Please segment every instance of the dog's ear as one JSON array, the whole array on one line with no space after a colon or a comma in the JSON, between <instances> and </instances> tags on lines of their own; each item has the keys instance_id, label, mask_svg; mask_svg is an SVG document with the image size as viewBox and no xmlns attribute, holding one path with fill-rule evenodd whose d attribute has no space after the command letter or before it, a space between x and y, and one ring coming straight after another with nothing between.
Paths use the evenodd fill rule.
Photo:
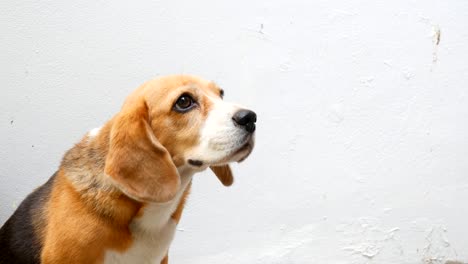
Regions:
<instances>
[{"instance_id":1,"label":"dog's ear","mask_svg":"<svg viewBox=\"0 0 468 264\"><path fill-rule=\"evenodd\" d=\"M210 168L218 178L224 186L230 186L232 185L234 180L233 176L232 171L229 165L222 165L220 166L210 166Z\"/></svg>"},{"instance_id":2,"label":"dog's ear","mask_svg":"<svg viewBox=\"0 0 468 264\"><path fill-rule=\"evenodd\" d=\"M131 106L126 105L118 115L114 117L110 133L109 144L109 148L105 163L105 173L110 176L120 189L126 194L132 198L142 201L159 202L165 202L171 200L176 194L180 185L180 177L168 151L164 147L156 138L148 122L148 107L142 98L138 103L133 102Z\"/></svg>"}]
</instances>

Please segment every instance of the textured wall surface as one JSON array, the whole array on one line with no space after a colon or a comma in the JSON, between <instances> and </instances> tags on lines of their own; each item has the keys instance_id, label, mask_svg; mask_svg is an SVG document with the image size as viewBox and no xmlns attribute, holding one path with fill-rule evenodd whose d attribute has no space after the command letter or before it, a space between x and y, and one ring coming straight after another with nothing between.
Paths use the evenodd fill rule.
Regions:
<instances>
[{"instance_id":1,"label":"textured wall surface","mask_svg":"<svg viewBox=\"0 0 468 264\"><path fill-rule=\"evenodd\" d=\"M195 177L193 191L171 250L171 263L235 264L374 263L394 264L468 262L468 2L464 0L429 1L404 0L386 1L365 0L361 1L330 0L216 1L57 1L7 0L0 3L0 223L4 222L25 196L54 172L62 156L86 131L103 123L118 110L126 95L143 82L155 76L172 73L191 73L215 80L226 90L226 99L241 102L257 111L259 118L256 150L247 162L233 166L237 176L235 186L226 189L208 172Z\"/></svg>"}]
</instances>

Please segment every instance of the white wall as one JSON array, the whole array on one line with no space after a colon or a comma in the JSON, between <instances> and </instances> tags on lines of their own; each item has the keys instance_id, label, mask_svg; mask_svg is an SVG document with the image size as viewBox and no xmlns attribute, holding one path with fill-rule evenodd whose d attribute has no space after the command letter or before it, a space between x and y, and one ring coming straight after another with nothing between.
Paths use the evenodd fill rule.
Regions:
<instances>
[{"instance_id":1,"label":"white wall","mask_svg":"<svg viewBox=\"0 0 468 264\"><path fill-rule=\"evenodd\" d=\"M172 73L191 73L215 80L226 90L226 98L251 106L259 115L257 149L248 161L234 168L237 175L235 187L225 189L210 172L196 177L193 191L171 251L171 263L253 264L356 263L444 263L448 260L468 261L468 2L464 0L427 1L324 0L222 1L57 1L8 0L0 2L0 84L0 223L4 222L25 196L55 171L63 153L89 129L100 125L118 110L126 95L143 82L155 76ZM440 42L435 41L440 30Z\"/></svg>"}]
</instances>

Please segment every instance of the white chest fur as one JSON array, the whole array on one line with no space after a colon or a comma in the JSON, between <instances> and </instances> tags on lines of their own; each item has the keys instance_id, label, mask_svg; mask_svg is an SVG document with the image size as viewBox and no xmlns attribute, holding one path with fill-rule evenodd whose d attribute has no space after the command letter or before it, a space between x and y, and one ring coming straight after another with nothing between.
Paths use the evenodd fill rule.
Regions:
<instances>
[{"instance_id":1,"label":"white chest fur","mask_svg":"<svg viewBox=\"0 0 468 264\"><path fill-rule=\"evenodd\" d=\"M172 213L176 210L182 196L192 179L193 172L187 172L179 170L181 177L181 187L178 193L174 199L168 202L159 204L150 204L145 207L143 216L139 217L131 223L130 227L133 237L133 241L132 245L129 249L122 253L114 251L107 251L104 262L106 264L126 264L131 263L140 264L159 264L165 256L174 237L177 224L171 217Z\"/></svg>"}]
</instances>

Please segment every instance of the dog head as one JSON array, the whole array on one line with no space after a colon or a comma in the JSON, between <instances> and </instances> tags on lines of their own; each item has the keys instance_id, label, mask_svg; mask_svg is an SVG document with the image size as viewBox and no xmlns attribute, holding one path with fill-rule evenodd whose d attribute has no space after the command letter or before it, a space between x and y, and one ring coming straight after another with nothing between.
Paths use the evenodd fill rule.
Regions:
<instances>
[{"instance_id":1,"label":"dog head","mask_svg":"<svg viewBox=\"0 0 468 264\"><path fill-rule=\"evenodd\" d=\"M255 113L239 105L223 101L224 91L213 83L193 76L184 76L163 77L146 83L140 87L127 98L121 110L110 122L109 147L105 163L105 172L122 191L132 198L143 201L163 202L171 200L179 190L180 180L178 169L183 167L195 171L200 171L210 167L224 185L228 186L232 184L233 178L229 163L242 161L248 157L253 148L256 117Z\"/></svg>"}]
</instances>

